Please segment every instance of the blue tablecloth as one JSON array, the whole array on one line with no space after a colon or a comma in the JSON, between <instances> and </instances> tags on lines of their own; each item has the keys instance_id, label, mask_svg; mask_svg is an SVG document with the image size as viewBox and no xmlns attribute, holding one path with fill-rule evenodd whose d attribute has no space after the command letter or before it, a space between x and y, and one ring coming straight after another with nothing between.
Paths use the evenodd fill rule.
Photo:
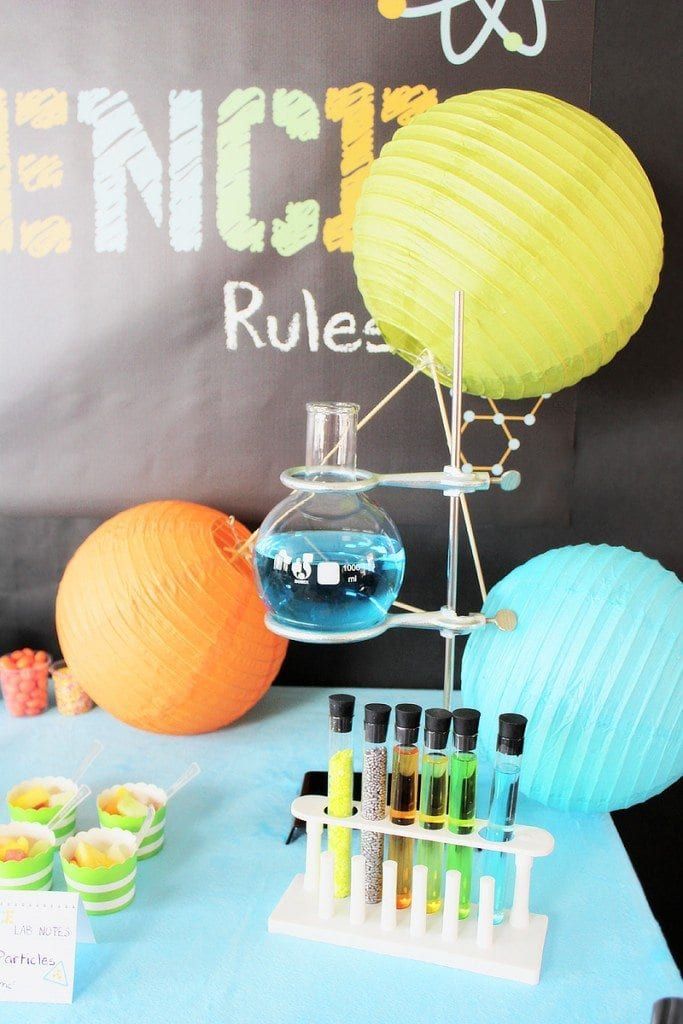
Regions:
<instances>
[{"instance_id":1,"label":"blue tablecloth","mask_svg":"<svg viewBox=\"0 0 683 1024\"><path fill-rule=\"evenodd\" d=\"M326 690L275 687L250 714L231 728L210 735L184 738L151 735L126 727L98 709L75 720L60 717L54 708L38 718L15 720L0 705L0 790L35 774L72 774L92 739L99 738L107 747L86 777L94 792L120 781L149 781L167 787L192 759L201 763L202 775L169 806L166 847L159 856L141 864L136 902L124 912L92 921L98 944L79 946L74 1002L71 1007L0 1004L1 1024L176 1024L247 1024L346 1024L399 1014L402 1020L446 1024L459 1020L472 1024L600 1024L649 1024L652 1003L661 996L683 994L680 977L609 816L571 816L521 799L518 820L546 826L556 836L556 851L533 869L532 909L550 917L541 983L536 988L428 965L267 934L266 919L294 875L304 869L305 841L283 845L290 823L289 807L306 769L326 767ZM426 707L440 704L433 691L357 691L358 702L414 700ZM79 813L79 828L97 824L94 796ZM56 886L64 886L60 870L56 871Z\"/></svg>"}]
</instances>

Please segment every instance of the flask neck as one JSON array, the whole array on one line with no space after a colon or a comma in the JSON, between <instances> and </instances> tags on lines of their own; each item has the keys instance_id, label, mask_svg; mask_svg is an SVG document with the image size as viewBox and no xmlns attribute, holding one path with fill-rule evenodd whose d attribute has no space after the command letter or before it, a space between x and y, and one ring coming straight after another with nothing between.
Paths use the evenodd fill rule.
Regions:
<instances>
[{"instance_id":1,"label":"flask neck","mask_svg":"<svg viewBox=\"0 0 683 1024\"><path fill-rule=\"evenodd\" d=\"M352 403L312 402L307 405L306 466L312 467L324 465L353 472L356 468L356 442L358 405Z\"/></svg>"}]
</instances>

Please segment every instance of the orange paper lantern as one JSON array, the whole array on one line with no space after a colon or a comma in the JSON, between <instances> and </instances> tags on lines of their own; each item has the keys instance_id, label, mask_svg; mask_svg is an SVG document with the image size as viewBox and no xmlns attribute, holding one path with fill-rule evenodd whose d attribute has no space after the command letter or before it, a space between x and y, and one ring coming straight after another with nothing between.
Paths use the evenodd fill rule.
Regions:
<instances>
[{"instance_id":1,"label":"orange paper lantern","mask_svg":"<svg viewBox=\"0 0 683 1024\"><path fill-rule=\"evenodd\" d=\"M270 633L264 625L264 608L257 593L249 559L235 554L249 534L245 526L213 509L181 501L158 501L135 507L110 518L86 539L68 564L59 587L56 610L57 630L64 657L83 688L97 704L130 725L156 732L175 734L201 733L220 728L239 718L262 697L278 672L286 650L286 641Z\"/></svg>"}]
</instances>

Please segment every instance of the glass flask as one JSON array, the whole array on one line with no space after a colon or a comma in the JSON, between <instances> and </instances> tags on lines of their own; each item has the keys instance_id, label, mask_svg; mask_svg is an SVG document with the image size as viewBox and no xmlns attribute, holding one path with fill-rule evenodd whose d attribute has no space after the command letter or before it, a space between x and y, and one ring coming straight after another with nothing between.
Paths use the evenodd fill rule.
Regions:
<instances>
[{"instance_id":1,"label":"glass flask","mask_svg":"<svg viewBox=\"0 0 683 1024\"><path fill-rule=\"evenodd\" d=\"M261 525L253 561L260 593L272 616L285 626L327 633L340 633L373 627L384 619L399 591L404 576L405 556L400 534L388 515L362 492L338 490L323 492L296 491L274 508ZM305 476L317 481L352 482L356 480L356 439L358 406L352 403L312 402L307 404L307 439Z\"/></svg>"}]
</instances>

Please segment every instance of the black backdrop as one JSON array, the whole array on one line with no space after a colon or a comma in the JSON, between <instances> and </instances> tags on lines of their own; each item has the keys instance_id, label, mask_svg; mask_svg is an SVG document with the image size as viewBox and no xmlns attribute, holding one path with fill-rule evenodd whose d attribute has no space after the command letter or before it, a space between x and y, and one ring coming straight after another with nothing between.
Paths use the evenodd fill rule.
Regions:
<instances>
[{"instance_id":1,"label":"black backdrop","mask_svg":"<svg viewBox=\"0 0 683 1024\"><path fill-rule=\"evenodd\" d=\"M680 59L681 15L678 0L663 0L645 5L639 0L597 0L590 109L620 133L637 154L651 179L662 210L666 242L664 272L654 303L637 337L606 368L549 404L545 428L542 415L528 440L529 456L518 463L526 476L525 486L479 514L479 542L489 583L529 557L552 546L585 541L621 544L644 552L681 574L680 520L681 492L680 459L680 285L677 281L681 242ZM54 591L67 558L112 506L89 517L41 513L47 509L65 509L75 481L66 473L52 482L51 496L42 503L22 503L20 470L7 461L2 483L3 507L26 510L0 516L0 649L29 644L56 650L53 622ZM435 636L403 636L397 653L395 638L335 650L292 645L280 679L285 684L439 686L441 671L441 643ZM676 921L657 880L673 869L665 851L677 849L680 784L644 806L615 816L655 911L673 943ZM424 573L411 579L402 597L428 607L441 600L445 530L445 512L436 499L418 508L393 499L385 504L400 522L408 550L424 552ZM382 420L381 434L368 435L366 461L378 468L410 468L400 451L391 458L376 438L394 436L402 419L416 426L421 401L428 402L427 382L416 383L409 398L399 399ZM277 495L272 483L279 460L269 455L267 436L256 445L269 502ZM463 604L476 607L476 585L464 558ZM35 415L21 404L35 398L15 395L13 429L22 433L21 417ZM291 418L293 463L303 441L301 414ZM40 470L44 452L37 446L23 470L31 480ZM640 829L649 825L657 830L657 844L644 843ZM11 331L4 299L1 329L11 345ZM255 523L246 499L236 512ZM155 496L199 497L185 490L174 494L161 490ZM130 502L121 497L119 507L141 500L132 484ZM220 483L211 486L215 503L220 504ZM49 400L60 403L58 378ZM296 398L300 408L306 388L298 388ZM18 436L4 431L5 446ZM467 89L491 82L468 82ZM424 461L421 450L409 454Z\"/></svg>"},{"instance_id":2,"label":"black backdrop","mask_svg":"<svg viewBox=\"0 0 683 1024\"><path fill-rule=\"evenodd\" d=\"M680 6L673 1L644 6L635 0L597 0L591 110L614 127L638 153L651 178L662 210L665 239L664 271L652 309L634 343L597 377L581 383L577 389L576 471L572 493L572 531L579 540L619 542L657 558L681 577L683 566L679 511L681 507L681 352L677 326L681 318L681 153L680 60L683 29ZM667 891L666 879L678 862L677 848L683 783L679 782L663 794L614 817L655 914L680 965L683 959L679 912Z\"/></svg>"}]
</instances>

